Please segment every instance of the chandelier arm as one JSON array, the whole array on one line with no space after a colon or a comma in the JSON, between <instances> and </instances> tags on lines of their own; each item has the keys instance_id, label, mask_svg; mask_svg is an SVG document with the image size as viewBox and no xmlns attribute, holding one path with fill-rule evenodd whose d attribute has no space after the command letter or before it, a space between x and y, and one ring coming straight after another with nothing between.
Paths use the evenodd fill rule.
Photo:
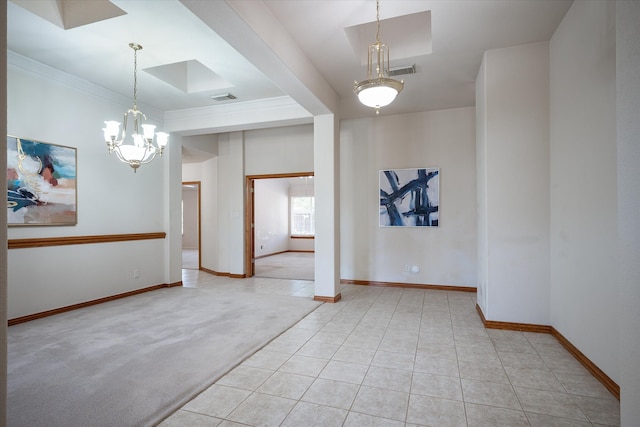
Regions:
<instances>
[{"instance_id":1,"label":"chandelier arm","mask_svg":"<svg viewBox=\"0 0 640 427\"><path fill-rule=\"evenodd\" d=\"M125 112L124 114L123 121L123 125L122 130L121 137L119 141L117 141L118 144L116 145L119 145L123 143L126 137L126 133L128 120L128 112Z\"/></svg>"},{"instance_id":2,"label":"chandelier arm","mask_svg":"<svg viewBox=\"0 0 640 427\"><path fill-rule=\"evenodd\" d=\"M136 108L133 113L134 124L133 129L133 134L139 135L140 134L139 130L139 126L138 111Z\"/></svg>"},{"instance_id":3,"label":"chandelier arm","mask_svg":"<svg viewBox=\"0 0 640 427\"><path fill-rule=\"evenodd\" d=\"M383 69L383 73L382 71L383 76L388 76L389 74L390 53L390 52L389 48L390 47L386 46L385 53L383 53L383 64L382 62ZM385 59L385 55L386 53L386 57Z\"/></svg>"},{"instance_id":4,"label":"chandelier arm","mask_svg":"<svg viewBox=\"0 0 640 427\"><path fill-rule=\"evenodd\" d=\"M154 148L156 147L151 146L149 150L151 153L149 156L149 158L145 160L140 162L140 164L145 164L149 163L154 160L154 159L158 153L158 150Z\"/></svg>"}]
</instances>

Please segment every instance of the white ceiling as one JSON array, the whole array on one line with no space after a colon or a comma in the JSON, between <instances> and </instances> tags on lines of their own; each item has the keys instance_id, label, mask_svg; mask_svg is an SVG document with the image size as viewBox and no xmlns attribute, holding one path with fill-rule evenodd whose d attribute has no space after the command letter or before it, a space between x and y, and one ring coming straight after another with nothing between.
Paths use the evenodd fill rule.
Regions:
<instances>
[{"instance_id":1,"label":"white ceiling","mask_svg":"<svg viewBox=\"0 0 640 427\"><path fill-rule=\"evenodd\" d=\"M128 46L131 41L144 46L138 53L138 100L162 112L254 102L265 99L292 99L313 115L331 111L344 118L375 116L374 110L360 105L353 93L353 81L366 78L366 68L361 63L365 53L361 47L375 41L376 2L370 0L111 0L11 0L7 5L7 50L131 98L133 87L133 51ZM392 66L416 65L416 74L396 77L405 79L405 88L394 103L381 111L381 115L433 110L475 105L475 80L484 50L549 40L573 0L381 0L380 5L380 39L390 46ZM213 94L232 93L237 99L220 102L210 99Z\"/></svg>"}]
</instances>

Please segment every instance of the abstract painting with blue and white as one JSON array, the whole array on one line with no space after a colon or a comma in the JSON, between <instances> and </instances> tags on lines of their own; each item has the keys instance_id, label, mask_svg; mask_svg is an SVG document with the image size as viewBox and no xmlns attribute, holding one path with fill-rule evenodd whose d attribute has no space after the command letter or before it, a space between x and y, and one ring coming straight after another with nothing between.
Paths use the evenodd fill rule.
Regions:
<instances>
[{"instance_id":1,"label":"abstract painting with blue and white","mask_svg":"<svg viewBox=\"0 0 640 427\"><path fill-rule=\"evenodd\" d=\"M77 221L76 206L77 202L76 183L76 148L68 147L15 137L7 136L7 225L75 225Z\"/></svg>"},{"instance_id":2,"label":"abstract painting with blue and white","mask_svg":"<svg viewBox=\"0 0 640 427\"><path fill-rule=\"evenodd\" d=\"M380 226L389 227L437 227L439 223L439 168L416 168L412 169L400 169L380 170L379 175L380 199Z\"/></svg>"}]
</instances>

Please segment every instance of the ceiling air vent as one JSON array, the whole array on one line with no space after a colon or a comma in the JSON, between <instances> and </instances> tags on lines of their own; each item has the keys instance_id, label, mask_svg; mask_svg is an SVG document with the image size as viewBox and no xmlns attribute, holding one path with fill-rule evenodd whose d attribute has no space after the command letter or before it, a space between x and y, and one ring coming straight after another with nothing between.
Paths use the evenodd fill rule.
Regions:
<instances>
[{"instance_id":1,"label":"ceiling air vent","mask_svg":"<svg viewBox=\"0 0 640 427\"><path fill-rule=\"evenodd\" d=\"M389 77L397 76L402 75L413 74L416 72L415 65L416 64L409 66L396 67L396 68L389 69Z\"/></svg>"},{"instance_id":2,"label":"ceiling air vent","mask_svg":"<svg viewBox=\"0 0 640 427\"><path fill-rule=\"evenodd\" d=\"M211 98L212 99L216 101L221 101L232 100L237 99L237 97L230 93L223 93L225 94L212 95Z\"/></svg>"}]
</instances>

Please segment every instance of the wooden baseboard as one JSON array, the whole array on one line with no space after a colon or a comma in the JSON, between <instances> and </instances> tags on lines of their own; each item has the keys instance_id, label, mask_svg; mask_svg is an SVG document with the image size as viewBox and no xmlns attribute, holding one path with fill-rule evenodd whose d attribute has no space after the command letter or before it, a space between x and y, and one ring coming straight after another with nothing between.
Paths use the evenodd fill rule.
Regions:
<instances>
[{"instance_id":1,"label":"wooden baseboard","mask_svg":"<svg viewBox=\"0 0 640 427\"><path fill-rule=\"evenodd\" d=\"M200 270L213 275L222 277L237 278L247 278L246 274L234 274L227 272L220 272L209 269L202 267L198 270Z\"/></svg>"},{"instance_id":2,"label":"wooden baseboard","mask_svg":"<svg viewBox=\"0 0 640 427\"><path fill-rule=\"evenodd\" d=\"M566 350L570 353L597 379L619 400L620 398L620 386L607 375L568 340L559 332L555 328L551 327L551 333Z\"/></svg>"},{"instance_id":3,"label":"wooden baseboard","mask_svg":"<svg viewBox=\"0 0 640 427\"><path fill-rule=\"evenodd\" d=\"M333 297L315 295L313 299L314 301L318 301L330 303L335 303L341 300L341 298L342 298L340 293Z\"/></svg>"},{"instance_id":4,"label":"wooden baseboard","mask_svg":"<svg viewBox=\"0 0 640 427\"><path fill-rule=\"evenodd\" d=\"M67 312L99 304L124 298L164 288L179 286L182 286L182 281L171 284L161 284L110 296L97 299L67 306L28 315L8 320L8 326L14 325Z\"/></svg>"},{"instance_id":5,"label":"wooden baseboard","mask_svg":"<svg viewBox=\"0 0 640 427\"><path fill-rule=\"evenodd\" d=\"M483 323L485 328L490 329L497 329L517 331L527 332L546 333L551 333L551 327L546 325L542 325L510 322L492 321L486 320L480 307L477 303L476 305L476 309Z\"/></svg>"},{"instance_id":6,"label":"wooden baseboard","mask_svg":"<svg viewBox=\"0 0 640 427\"><path fill-rule=\"evenodd\" d=\"M205 272L216 276L229 277L230 275L230 273L217 272L217 271L201 267L200 270Z\"/></svg>"},{"instance_id":7,"label":"wooden baseboard","mask_svg":"<svg viewBox=\"0 0 640 427\"><path fill-rule=\"evenodd\" d=\"M543 333L548 333L554 336L563 347L577 360L600 382L619 400L620 398L620 387L568 340L554 328L552 326L531 324L495 321L487 321L480 306L476 303L476 309L485 327L484 328Z\"/></svg>"},{"instance_id":8,"label":"wooden baseboard","mask_svg":"<svg viewBox=\"0 0 640 427\"><path fill-rule=\"evenodd\" d=\"M284 250L286 251L281 251L267 254L258 256L257 256L253 259L260 259L280 254L289 253L313 253L316 251L312 250Z\"/></svg>"},{"instance_id":9,"label":"wooden baseboard","mask_svg":"<svg viewBox=\"0 0 640 427\"><path fill-rule=\"evenodd\" d=\"M478 288L472 287L445 285L422 284L418 284L394 282L385 282L373 281L355 280L342 279L339 281L343 284L347 284L371 286L382 287L390 287L411 288L435 290L455 291L464 292L476 292Z\"/></svg>"},{"instance_id":10,"label":"wooden baseboard","mask_svg":"<svg viewBox=\"0 0 640 427\"><path fill-rule=\"evenodd\" d=\"M289 252L290 251L284 250L286 251L282 251L266 254L254 257L254 259L259 259L268 257L272 256Z\"/></svg>"}]
</instances>

